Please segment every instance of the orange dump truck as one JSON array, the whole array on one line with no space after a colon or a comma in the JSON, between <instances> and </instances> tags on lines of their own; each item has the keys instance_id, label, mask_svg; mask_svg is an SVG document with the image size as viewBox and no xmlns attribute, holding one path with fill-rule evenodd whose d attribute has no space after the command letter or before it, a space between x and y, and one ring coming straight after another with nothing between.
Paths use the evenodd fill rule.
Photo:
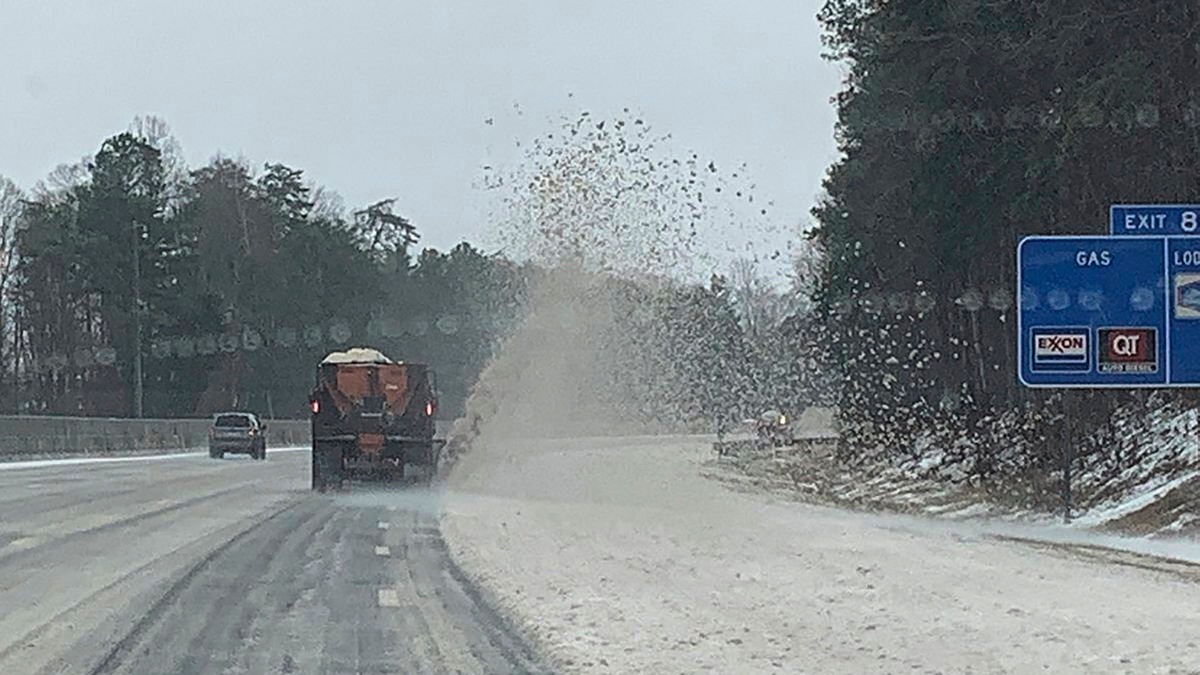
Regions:
<instances>
[{"instance_id":1,"label":"orange dump truck","mask_svg":"<svg viewBox=\"0 0 1200 675\"><path fill-rule=\"evenodd\" d=\"M376 350L358 348L330 354L318 365L316 384L309 398L312 420L312 488L318 490L340 488L346 479L405 480L407 472L429 479L436 471L440 451L445 442L434 438L437 400L433 371L423 364L395 362Z\"/></svg>"}]
</instances>

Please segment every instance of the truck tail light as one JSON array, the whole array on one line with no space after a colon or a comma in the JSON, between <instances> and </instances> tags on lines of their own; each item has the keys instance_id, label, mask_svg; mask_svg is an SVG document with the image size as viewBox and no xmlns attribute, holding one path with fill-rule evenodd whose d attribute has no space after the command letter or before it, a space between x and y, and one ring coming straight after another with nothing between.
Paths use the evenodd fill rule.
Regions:
<instances>
[{"instance_id":1,"label":"truck tail light","mask_svg":"<svg viewBox=\"0 0 1200 675\"><path fill-rule=\"evenodd\" d=\"M426 403L425 410L425 414L428 416L432 416L433 412L433 403L430 401Z\"/></svg>"},{"instance_id":2,"label":"truck tail light","mask_svg":"<svg viewBox=\"0 0 1200 675\"><path fill-rule=\"evenodd\" d=\"M310 401L310 408L313 415L318 414L320 410L320 405L319 401L314 399L315 400Z\"/></svg>"}]
</instances>

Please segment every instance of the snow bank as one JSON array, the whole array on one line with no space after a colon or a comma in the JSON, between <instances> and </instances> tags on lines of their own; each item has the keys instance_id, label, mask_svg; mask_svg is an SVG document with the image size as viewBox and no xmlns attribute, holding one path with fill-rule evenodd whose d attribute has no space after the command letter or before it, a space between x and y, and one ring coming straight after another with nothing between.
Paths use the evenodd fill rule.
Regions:
<instances>
[{"instance_id":1,"label":"snow bank","mask_svg":"<svg viewBox=\"0 0 1200 675\"><path fill-rule=\"evenodd\" d=\"M1095 526L1114 521L1152 506L1176 489L1192 481L1200 475L1200 471L1189 471L1169 478L1160 477L1138 486L1128 493L1090 510L1073 521L1078 525L1083 526Z\"/></svg>"},{"instance_id":2,"label":"snow bank","mask_svg":"<svg viewBox=\"0 0 1200 675\"><path fill-rule=\"evenodd\" d=\"M1062 462L1031 461L1040 451L1029 446L1039 427L1056 421L1050 413L1035 414L1014 410L983 420L978 428L934 421L904 447L887 447L867 457L861 465L843 466L831 455L812 453L785 467L773 483L785 487L799 479L819 486L815 492L828 502L882 510L918 512L954 518L988 517L1038 522L1062 516ZM1200 490L1200 421L1195 410L1162 395L1133 400L1114 415L1110 428L1094 430L1095 437L1080 439L1072 472L1073 522L1076 527L1106 527L1136 534L1200 535L1200 513L1193 507ZM751 459L734 465L767 484L773 469ZM1060 451L1050 447L1051 458Z\"/></svg>"},{"instance_id":3,"label":"snow bank","mask_svg":"<svg viewBox=\"0 0 1200 675\"><path fill-rule=\"evenodd\" d=\"M583 441L510 441L465 457L446 497L443 530L452 554L529 632L565 672L853 673L942 672L1166 673L1187 671L1199 662L1200 585L1172 575L1087 560L1066 547L1042 551L931 521L859 515L774 499L766 494L732 492L698 474L711 449L695 441L610 439Z\"/></svg>"}]
</instances>

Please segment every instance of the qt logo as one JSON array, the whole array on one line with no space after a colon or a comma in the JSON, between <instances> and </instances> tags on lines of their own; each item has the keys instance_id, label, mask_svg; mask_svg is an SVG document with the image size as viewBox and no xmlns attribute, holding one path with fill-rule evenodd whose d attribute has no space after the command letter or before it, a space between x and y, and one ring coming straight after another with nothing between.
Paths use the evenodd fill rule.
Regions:
<instances>
[{"instance_id":1,"label":"qt logo","mask_svg":"<svg viewBox=\"0 0 1200 675\"><path fill-rule=\"evenodd\" d=\"M1146 336L1138 334L1118 334L1110 337L1110 349L1113 354L1120 357L1125 357L1136 358L1142 355L1145 344L1143 340Z\"/></svg>"},{"instance_id":2,"label":"qt logo","mask_svg":"<svg viewBox=\"0 0 1200 675\"><path fill-rule=\"evenodd\" d=\"M1098 371L1108 373L1157 373L1157 333L1155 328L1103 328L1098 330L1099 338Z\"/></svg>"}]
</instances>

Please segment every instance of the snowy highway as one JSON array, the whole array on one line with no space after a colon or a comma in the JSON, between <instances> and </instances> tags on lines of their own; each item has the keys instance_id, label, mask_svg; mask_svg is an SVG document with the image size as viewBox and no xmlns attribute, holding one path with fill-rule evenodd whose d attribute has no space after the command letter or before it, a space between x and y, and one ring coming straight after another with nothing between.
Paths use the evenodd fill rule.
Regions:
<instances>
[{"instance_id":1,"label":"snowy highway","mask_svg":"<svg viewBox=\"0 0 1200 675\"><path fill-rule=\"evenodd\" d=\"M542 670L521 641L477 599L477 592L448 561L437 528L434 500L427 492L361 491L332 497L309 492L309 454L301 450L271 452L265 463L239 457L214 461L201 454L98 462L74 460L0 465L0 673L19 675L37 673L429 673L538 672Z\"/></svg>"},{"instance_id":2,"label":"snowy highway","mask_svg":"<svg viewBox=\"0 0 1200 675\"><path fill-rule=\"evenodd\" d=\"M833 510L727 486L701 475L712 453L702 438L640 438L483 442L459 462L443 491L356 489L335 496L310 493L306 451L274 452L265 463L189 455L113 462L40 462L0 469L0 673L348 673L352 672L507 673L516 672L653 673L1187 673L1200 668L1200 567L1061 543L1035 544L999 537L985 528Z\"/></svg>"},{"instance_id":3,"label":"snowy highway","mask_svg":"<svg viewBox=\"0 0 1200 675\"><path fill-rule=\"evenodd\" d=\"M466 458L453 478L456 493L448 494L442 532L451 551L504 611L515 614L550 659L565 671L592 673L670 672L891 673L1200 673L1200 567L1075 545L1027 543L999 537L978 526L845 512L732 489L700 475L712 449L702 440L641 438L494 443Z\"/></svg>"}]
</instances>

